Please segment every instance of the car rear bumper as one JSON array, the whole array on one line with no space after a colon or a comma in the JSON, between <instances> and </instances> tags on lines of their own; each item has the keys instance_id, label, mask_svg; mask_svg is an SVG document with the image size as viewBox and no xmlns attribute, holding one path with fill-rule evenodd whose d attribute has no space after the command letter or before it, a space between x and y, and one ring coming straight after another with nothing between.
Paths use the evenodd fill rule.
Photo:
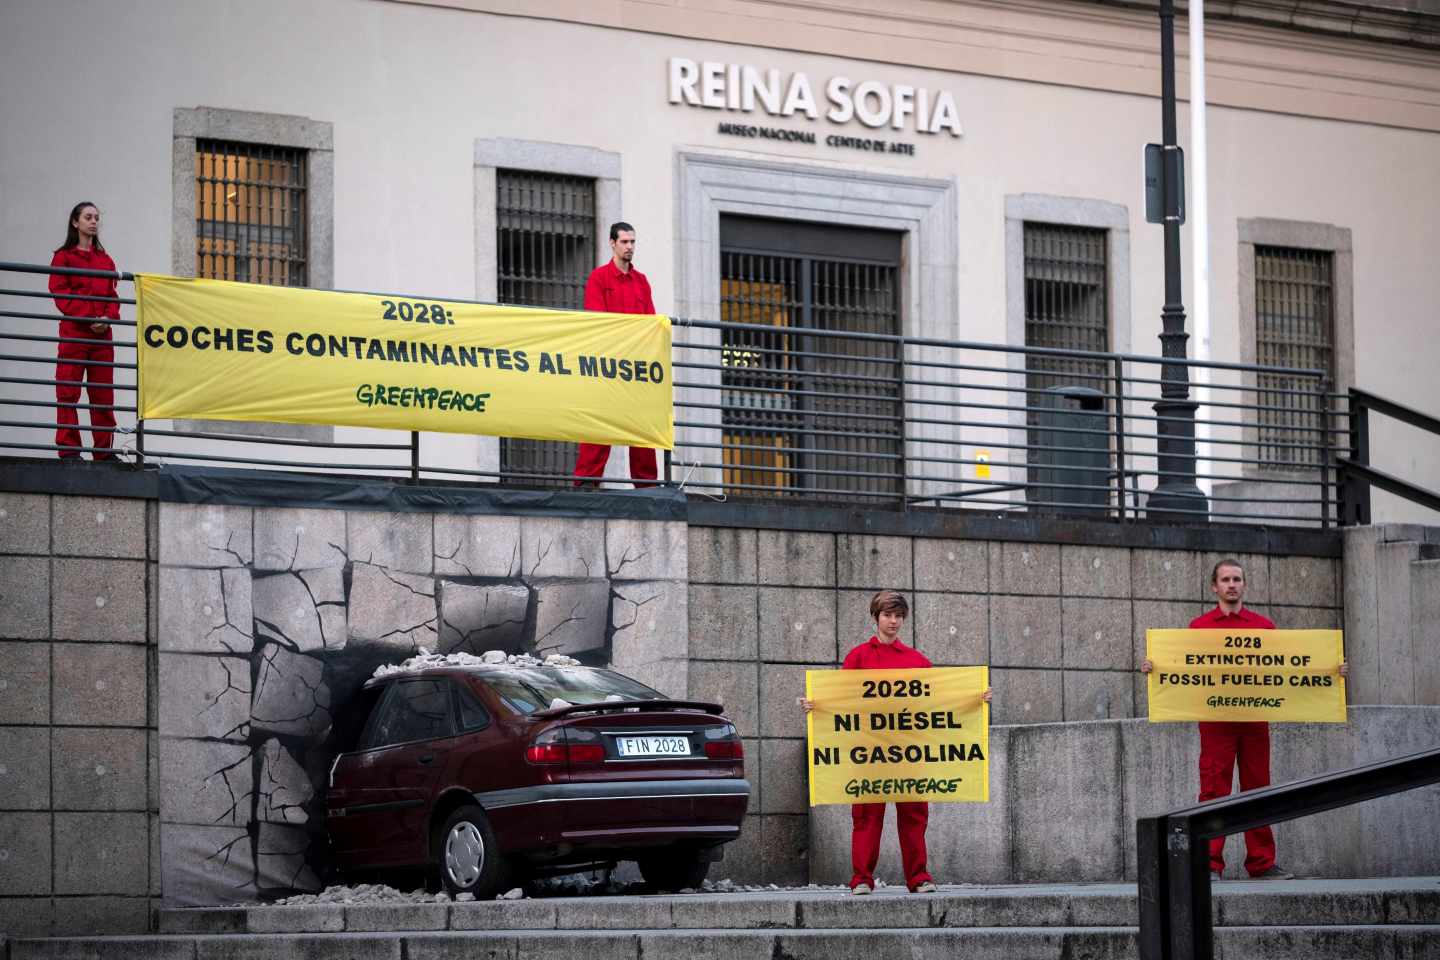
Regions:
<instances>
[{"instance_id":1,"label":"car rear bumper","mask_svg":"<svg viewBox=\"0 0 1440 960\"><path fill-rule=\"evenodd\" d=\"M692 779L546 784L496 791L478 792L474 794L476 800L486 811L543 804L638 800L681 800L704 801L712 798L727 809L738 803L742 816L751 792L749 781L739 778Z\"/></svg>"}]
</instances>

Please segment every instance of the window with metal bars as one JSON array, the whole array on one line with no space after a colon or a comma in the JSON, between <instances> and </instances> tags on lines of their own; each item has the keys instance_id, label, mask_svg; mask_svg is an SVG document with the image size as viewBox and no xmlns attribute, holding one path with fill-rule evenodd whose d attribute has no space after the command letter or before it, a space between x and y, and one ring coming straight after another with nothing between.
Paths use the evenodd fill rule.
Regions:
<instances>
[{"instance_id":1,"label":"window with metal bars","mask_svg":"<svg viewBox=\"0 0 1440 960\"><path fill-rule=\"evenodd\" d=\"M307 151L303 149L200 139L196 141L196 277L289 286L307 286Z\"/></svg>"},{"instance_id":2,"label":"window with metal bars","mask_svg":"<svg viewBox=\"0 0 1440 960\"><path fill-rule=\"evenodd\" d=\"M595 181L587 178L516 170L496 170L497 224L497 290L500 303L563 309L581 309L586 281L595 264L597 244ZM500 446L502 476L527 484L568 485L578 447L573 443L503 437Z\"/></svg>"},{"instance_id":3,"label":"window with metal bars","mask_svg":"<svg viewBox=\"0 0 1440 960\"><path fill-rule=\"evenodd\" d=\"M1275 470L1315 469L1325 462L1325 430L1328 422L1326 393L1334 386L1334 254L1328 251L1256 245L1255 250L1256 316L1256 361L1260 365L1320 370L1324 380L1299 375L1258 372L1256 380L1258 457L1263 468Z\"/></svg>"},{"instance_id":4,"label":"window with metal bars","mask_svg":"<svg viewBox=\"0 0 1440 960\"><path fill-rule=\"evenodd\" d=\"M1025 346L1102 352L1109 351L1107 230L1028 222L1024 223ZM1027 390L1041 390L1056 386L1088 386L1103 388L1103 381L1094 378L1105 375L1104 361L1038 355L1027 358Z\"/></svg>"},{"instance_id":5,"label":"window with metal bars","mask_svg":"<svg viewBox=\"0 0 1440 960\"><path fill-rule=\"evenodd\" d=\"M722 335L723 458L726 492L741 497L782 496L801 491L814 495L896 497L903 491L903 414L901 354L897 342L846 337L846 333L900 334L900 233L739 217L721 218L721 321L774 329L726 329Z\"/></svg>"},{"instance_id":6,"label":"window with metal bars","mask_svg":"<svg viewBox=\"0 0 1440 960\"><path fill-rule=\"evenodd\" d=\"M1110 348L1107 239L1106 229L1028 222L1023 225L1025 346L1081 351L1107 352ZM1072 500L1077 493L1048 485L1105 482L1084 471L1053 469L1058 465L1076 466L1084 459L1095 460L1077 449L1040 449L1048 448L1092 448L1098 444L1108 450L1109 440L1086 433L1046 430L1046 411L1062 407L1053 393L1057 388L1085 388L1107 392L1107 363L1102 359L1026 354L1026 370L1027 476L1027 500L1049 503Z\"/></svg>"}]
</instances>

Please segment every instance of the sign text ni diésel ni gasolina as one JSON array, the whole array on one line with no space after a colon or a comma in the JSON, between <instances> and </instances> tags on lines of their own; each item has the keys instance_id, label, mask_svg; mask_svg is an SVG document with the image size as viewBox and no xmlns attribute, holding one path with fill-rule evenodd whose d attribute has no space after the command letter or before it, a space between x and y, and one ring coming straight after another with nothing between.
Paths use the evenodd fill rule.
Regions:
<instances>
[{"instance_id":1,"label":"sign text ni di\u00e9sel ni gasolina","mask_svg":"<svg viewBox=\"0 0 1440 960\"><path fill-rule=\"evenodd\" d=\"M762 70L745 64L696 61L674 56L669 59L668 100L675 104L752 114L758 108L770 116L788 118L800 114L813 121L823 117L834 124L858 123L872 129L906 130L929 135L947 133L956 138L963 135L954 98L948 91L932 92L925 88L867 80L857 83L844 76L832 76L823 86L823 103L808 75L800 71L786 75L776 68Z\"/></svg>"}]
</instances>

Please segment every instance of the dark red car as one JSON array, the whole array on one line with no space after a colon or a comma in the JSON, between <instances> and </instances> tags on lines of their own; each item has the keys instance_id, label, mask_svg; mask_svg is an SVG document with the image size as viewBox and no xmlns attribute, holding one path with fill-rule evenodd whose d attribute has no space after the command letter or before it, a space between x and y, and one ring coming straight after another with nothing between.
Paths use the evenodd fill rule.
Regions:
<instances>
[{"instance_id":1,"label":"dark red car","mask_svg":"<svg viewBox=\"0 0 1440 960\"><path fill-rule=\"evenodd\" d=\"M579 666L446 664L371 679L334 725L341 751L332 765L326 802L327 826L337 865L343 872L427 865L449 892L488 897L516 880L635 859L647 884L664 891L698 886L725 843L738 837L750 794L739 735L718 704L675 700L613 671Z\"/></svg>"}]
</instances>

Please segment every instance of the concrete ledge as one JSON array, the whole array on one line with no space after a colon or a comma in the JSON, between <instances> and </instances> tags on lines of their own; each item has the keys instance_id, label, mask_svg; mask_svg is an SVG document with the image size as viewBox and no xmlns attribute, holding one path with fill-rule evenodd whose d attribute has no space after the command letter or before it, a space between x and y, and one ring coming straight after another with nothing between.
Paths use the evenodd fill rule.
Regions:
<instances>
[{"instance_id":1,"label":"concrete ledge","mask_svg":"<svg viewBox=\"0 0 1440 960\"><path fill-rule=\"evenodd\" d=\"M459 933L270 935L176 937L75 938L13 941L10 960L92 960L98 958L189 960L244 957L285 960L446 960L477 957L544 957L548 960L642 960L646 956L758 960L785 957L795 960L845 960L855 958L963 956L971 960L1022 956L1036 960L1064 960L1082 956L1102 960L1118 960L1136 955L1137 931L1128 927L1017 928L900 928L888 930L762 931L549 932L520 935L490 932ZM1318 957L1431 956L1440 925L1389 926L1299 926L1219 928L1215 935L1220 954L1230 960L1311 960Z\"/></svg>"},{"instance_id":2,"label":"concrete ledge","mask_svg":"<svg viewBox=\"0 0 1440 960\"><path fill-rule=\"evenodd\" d=\"M1138 924L1137 893L1133 883L972 886L943 885L935 895L909 895L903 888L887 887L866 898L854 898L840 887L668 896L562 898L457 904L413 903L342 905L337 904L166 910L160 914L161 933L214 935L277 932L319 932L343 910L345 932L505 932L520 935L613 930L685 931L690 930L898 930L952 928L1132 928ZM1302 918L1315 927L1424 923L1440 916L1440 877L1354 880L1223 881L1213 887L1215 926L1285 925Z\"/></svg>"}]
</instances>

